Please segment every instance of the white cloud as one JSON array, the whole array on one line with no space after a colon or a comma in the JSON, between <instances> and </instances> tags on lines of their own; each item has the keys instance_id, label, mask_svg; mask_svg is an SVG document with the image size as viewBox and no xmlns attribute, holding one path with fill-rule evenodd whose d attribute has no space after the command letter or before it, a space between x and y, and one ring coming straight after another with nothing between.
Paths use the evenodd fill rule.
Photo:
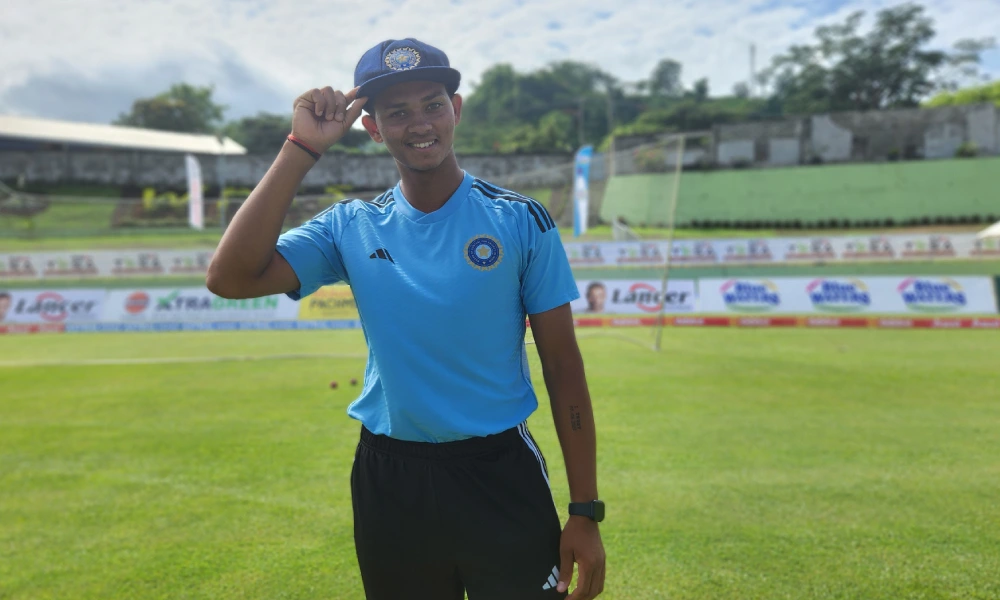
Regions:
<instances>
[{"instance_id":1,"label":"white cloud","mask_svg":"<svg viewBox=\"0 0 1000 600\"><path fill-rule=\"evenodd\" d=\"M134 97L158 92L180 78L198 84L216 83L219 97L230 106L229 118L261 110L282 111L301 90L320 85L351 88L354 66L364 51L385 38L414 37L443 48L463 75L466 91L492 63L507 62L522 70L534 69L554 60L573 59L594 63L628 82L645 78L659 58L671 57L683 62L686 83L707 76L714 91L726 91L749 75L748 45L756 43L758 68L790 44L808 39L817 24L841 19L855 9L871 11L896 3L883 0L644 0L421 0L313 3L209 0L135 1L125 0L5 0L0 28L5 50L0 55L0 110L33 114L103 120L125 109ZM925 0L930 13L937 21L940 43L947 46L959 38L995 35L1000 0ZM1000 54L992 52L987 63L1000 75Z\"/></svg>"}]
</instances>

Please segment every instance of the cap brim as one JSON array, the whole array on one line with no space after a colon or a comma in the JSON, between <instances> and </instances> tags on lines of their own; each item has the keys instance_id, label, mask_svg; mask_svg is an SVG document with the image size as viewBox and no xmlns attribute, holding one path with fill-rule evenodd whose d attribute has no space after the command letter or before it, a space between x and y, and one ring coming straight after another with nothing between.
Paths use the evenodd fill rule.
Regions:
<instances>
[{"instance_id":1,"label":"cap brim","mask_svg":"<svg viewBox=\"0 0 1000 600\"><path fill-rule=\"evenodd\" d=\"M356 97L366 97L370 100L365 105L365 111L372 112L374 108L373 100L376 95L390 86L411 81L432 81L445 84L448 94L454 94L457 90L461 77L460 73L453 68L441 66L434 66L389 73L373 78L360 87Z\"/></svg>"}]
</instances>

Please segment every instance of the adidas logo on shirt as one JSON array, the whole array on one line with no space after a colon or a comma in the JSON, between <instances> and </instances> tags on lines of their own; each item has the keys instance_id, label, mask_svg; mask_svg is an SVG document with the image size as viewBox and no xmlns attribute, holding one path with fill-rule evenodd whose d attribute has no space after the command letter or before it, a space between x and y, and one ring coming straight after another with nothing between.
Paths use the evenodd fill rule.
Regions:
<instances>
[{"instance_id":1,"label":"adidas logo on shirt","mask_svg":"<svg viewBox=\"0 0 1000 600\"><path fill-rule=\"evenodd\" d=\"M384 259L394 264L394 261L387 249L383 248L379 248L368 257L371 259Z\"/></svg>"},{"instance_id":2,"label":"adidas logo on shirt","mask_svg":"<svg viewBox=\"0 0 1000 600\"><path fill-rule=\"evenodd\" d=\"M543 590L547 590L556 588L558 582L559 572L558 567L553 566L552 572L549 576L547 581L542 587Z\"/></svg>"}]
</instances>

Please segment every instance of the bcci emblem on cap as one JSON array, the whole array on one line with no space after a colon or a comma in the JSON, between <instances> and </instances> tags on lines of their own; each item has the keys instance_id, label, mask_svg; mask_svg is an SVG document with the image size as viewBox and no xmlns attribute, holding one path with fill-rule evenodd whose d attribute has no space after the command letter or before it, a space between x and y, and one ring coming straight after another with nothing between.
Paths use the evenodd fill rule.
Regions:
<instances>
[{"instance_id":1,"label":"bcci emblem on cap","mask_svg":"<svg viewBox=\"0 0 1000 600\"><path fill-rule=\"evenodd\" d=\"M481 271L486 271L494 269L500 262L503 256L503 251L502 246L496 238L488 235L480 235L471 239L468 243L465 250L466 261L473 267Z\"/></svg>"},{"instance_id":2,"label":"bcci emblem on cap","mask_svg":"<svg viewBox=\"0 0 1000 600\"><path fill-rule=\"evenodd\" d=\"M385 57L385 63L392 71L403 71L415 68L420 64L420 54L417 50L407 47L402 47L391 51Z\"/></svg>"}]
</instances>

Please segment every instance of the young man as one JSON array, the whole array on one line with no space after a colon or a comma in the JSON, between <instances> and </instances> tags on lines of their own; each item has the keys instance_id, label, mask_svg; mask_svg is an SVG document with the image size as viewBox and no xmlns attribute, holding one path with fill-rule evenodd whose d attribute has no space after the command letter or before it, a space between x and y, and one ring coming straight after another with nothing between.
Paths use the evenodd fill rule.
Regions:
<instances>
[{"instance_id":1,"label":"young man","mask_svg":"<svg viewBox=\"0 0 1000 600\"><path fill-rule=\"evenodd\" d=\"M461 117L462 99L456 92L460 78L442 51L410 38L383 42L363 55L355 71L355 88L345 93L328 88L308 91L295 100L291 135L275 162L231 222L208 269L208 288L223 297L243 298L285 293L298 300L326 284L343 281L352 285L369 348L364 388L347 412L363 424L352 473L356 549L366 594L372 600L411 598L450 600L522 600L565 597L576 563L579 576L572 600L592 599L603 590L605 557L597 523L604 517L596 482L596 443L591 405L568 303L579 296L554 222L539 203L466 174L458 165L452 146L454 130ZM362 123L374 141L385 144L400 170L401 182L370 203L354 200L336 204L305 224L279 236L285 214L298 186L316 159L351 127L365 109ZM530 318L566 466L571 496L570 515L563 529L551 497L545 461L527 429L526 419L537 407L524 344L525 316Z\"/></svg>"}]
</instances>

